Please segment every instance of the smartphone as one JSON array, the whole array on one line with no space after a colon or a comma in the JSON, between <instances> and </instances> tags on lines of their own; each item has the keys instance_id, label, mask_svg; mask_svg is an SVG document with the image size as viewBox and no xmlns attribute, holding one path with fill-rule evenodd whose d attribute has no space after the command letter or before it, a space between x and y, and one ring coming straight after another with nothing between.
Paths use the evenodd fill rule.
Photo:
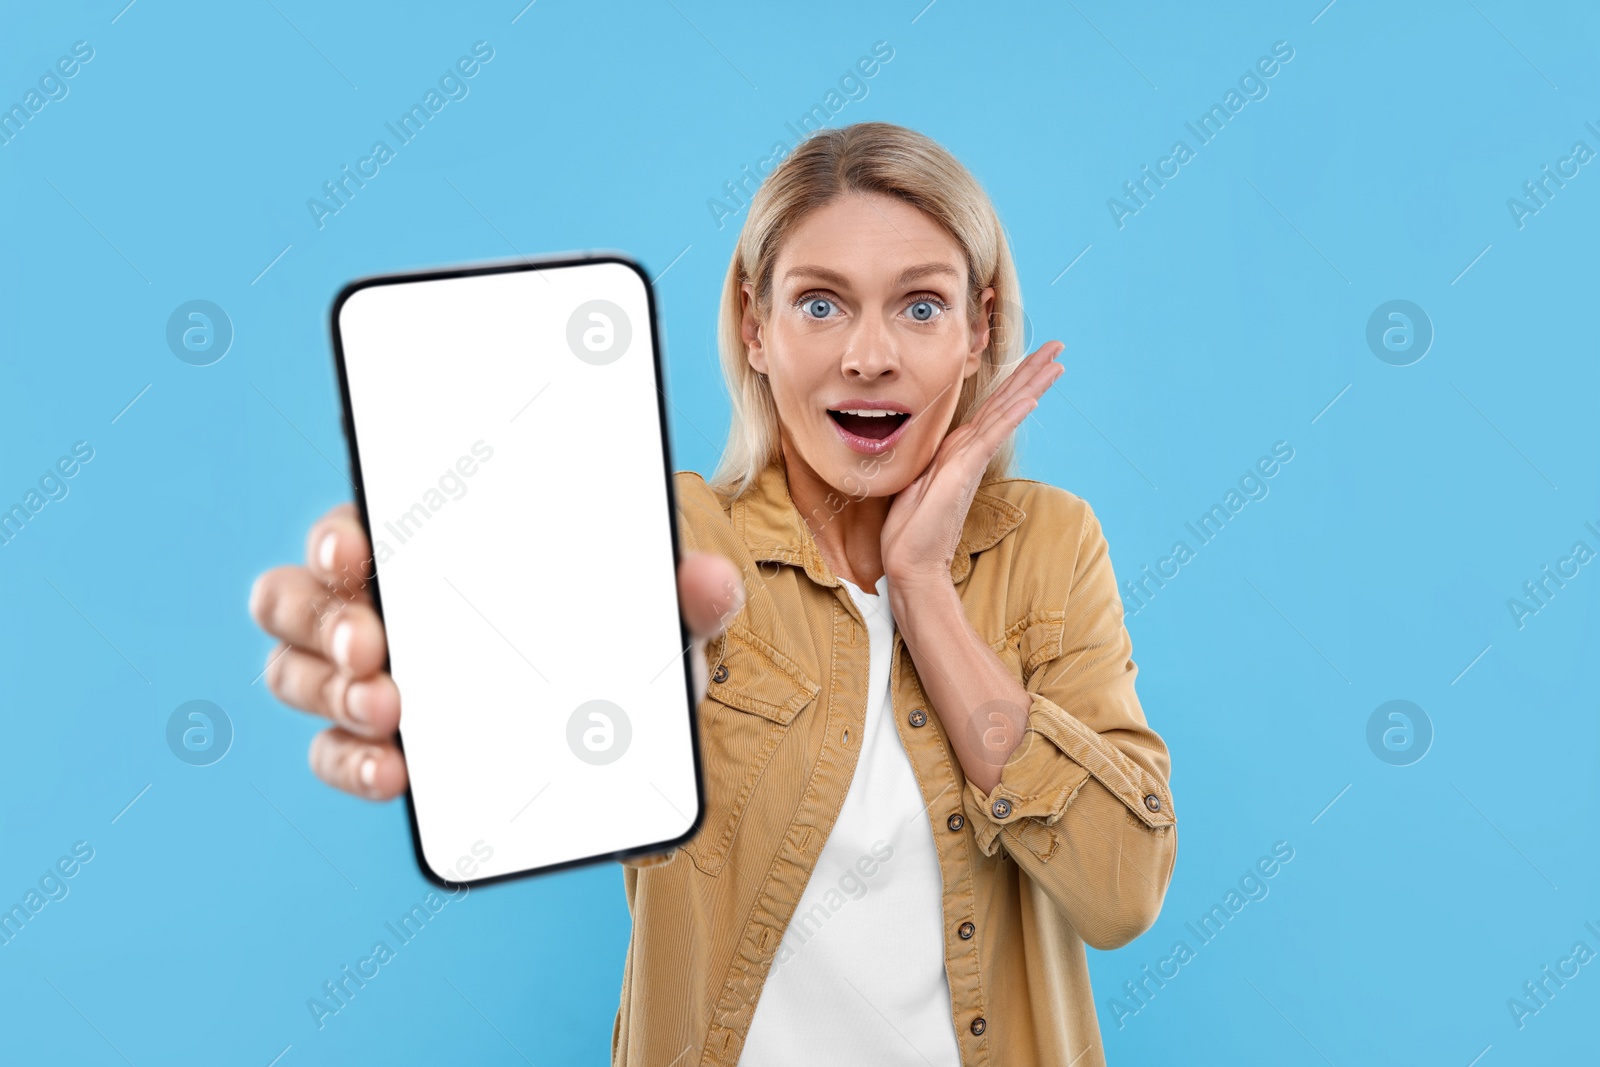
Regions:
<instances>
[{"instance_id":1,"label":"smartphone","mask_svg":"<svg viewBox=\"0 0 1600 1067\"><path fill-rule=\"evenodd\" d=\"M662 850L684 841L699 827L703 792L687 631L678 598L679 541L654 296L647 273L626 255L593 254L372 277L345 286L332 305L332 337L357 508L374 552L366 579L388 636L388 668L401 694L400 742L410 771L407 804L417 861L426 878L450 889Z\"/></svg>"}]
</instances>

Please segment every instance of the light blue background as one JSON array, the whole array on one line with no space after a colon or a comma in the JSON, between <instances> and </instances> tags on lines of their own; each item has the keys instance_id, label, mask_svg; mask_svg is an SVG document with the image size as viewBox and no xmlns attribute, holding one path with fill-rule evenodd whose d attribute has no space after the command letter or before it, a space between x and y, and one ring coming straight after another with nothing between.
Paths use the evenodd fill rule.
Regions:
<instances>
[{"instance_id":1,"label":"light blue background","mask_svg":"<svg viewBox=\"0 0 1600 1067\"><path fill-rule=\"evenodd\" d=\"M708 203L881 40L895 53L832 123L887 118L935 136L983 180L1010 230L1036 338L1064 340L1067 372L1025 426L1024 473L1082 494L1102 517L1120 578L1150 566L1278 440L1295 448L1291 462L1130 621L1146 715L1170 745L1181 833L1178 865L1159 923L1129 947L1090 958L1111 1063L1537 1064L1593 1053L1600 965L1590 964L1519 1030L1505 1003L1600 925L1594 644L1600 577L1591 563L1519 630L1506 602L1597 525L1595 263L1600 177L1592 163L1519 229L1506 202L1600 123L1600 16L1588 5L1507 2L1148 5L823 4L763 11L699 0L582 6L570 2L334 5L285 0L5 5L0 101L13 103L79 39L95 56L0 154L5 239L0 265L0 503L10 504L79 439L96 455L0 555L4 763L0 784L0 903L10 904L79 839L96 855L0 954L7 1059L80 1063L606 1062L629 930L617 865L485 888L449 906L320 1031L305 1004L423 896L400 804L375 806L320 786L304 762L316 721L279 706L256 679L271 645L244 610L255 574L301 556L308 523L349 494L325 315L340 285L371 273L597 247L626 249L658 273L677 466L710 472L726 430L726 405L713 351L716 299L740 218L719 229ZM494 60L322 230L305 205L479 39ZM1105 204L1176 139L1280 39L1295 57L1121 230ZM174 359L163 338L171 310L191 298L224 306L237 333L226 359L201 369ZM175 760L163 737L168 714L191 698L225 707L237 734L226 758L203 769ZM1437 332L1427 357L1405 368L1381 362L1364 342L1368 314L1391 298L1421 304ZM1437 734L1420 763L1390 767L1367 748L1367 717L1391 698L1417 702ZM1209 946L1185 930L1280 840L1295 857ZM1181 938L1197 957L1119 1028L1111 998Z\"/></svg>"}]
</instances>

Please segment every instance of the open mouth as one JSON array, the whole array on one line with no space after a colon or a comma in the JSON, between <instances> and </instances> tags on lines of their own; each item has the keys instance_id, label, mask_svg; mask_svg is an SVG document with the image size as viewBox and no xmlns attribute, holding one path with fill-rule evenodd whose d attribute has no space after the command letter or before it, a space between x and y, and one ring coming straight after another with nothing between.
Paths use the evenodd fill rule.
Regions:
<instances>
[{"instance_id":1,"label":"open mouth","mask_svg":"<svg viewBox=\"0 0 1600 1067\"><path fill-rule=\"evenodd\" d=\"M889 411L873 411L869 412L854 410L843 411L830 409L828 413L838 426L854 436L873 441L883 441L892 436L910 417L909 413Z\"/></svg>"},{"instance_id":2,"label":"open mouth","mask_svg":"<svg viewBox=\"0 0 1600 1067\"><path fill-rule=\"evenodd\" d=\"M903 434L912 416L909 412L866 407L849 406L838 409L828 409L828 415L833 421L843 444L859 454L871 456L888 453Z\"/></svg>"}]
</instances>

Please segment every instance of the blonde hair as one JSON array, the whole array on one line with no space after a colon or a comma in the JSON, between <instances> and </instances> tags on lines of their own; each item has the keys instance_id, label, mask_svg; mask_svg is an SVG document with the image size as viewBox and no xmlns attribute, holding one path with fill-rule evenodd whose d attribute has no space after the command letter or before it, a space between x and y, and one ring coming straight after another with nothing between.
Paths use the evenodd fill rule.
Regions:
<instances>
[{"instance_id":1,"label":"blonde hair","mask_svg":"<svg viewBox=\"0 0 1600 1067\"><path fill-rule=\"evenodd\" d=\"M963 425L1023 357L1023 316L1016 270L1003 228L987 193L959 161L930 137L892 123L866 122L812 133L768 176L753 197L724 281L718 325L720 363L732 406L728 444L709 484L720 495L737 497L746 491L766 465L781 458L778 415L768 380L750 366L742 334L741 285L752 282L758 316L764 319L769 311L774 266L783 241L810 212L849 192L867 192L893 196L927 213L950 233L963 249L969 278L968 315L975 319L983 289L994 287L989 339L978 370L963 383L950 428ZM1009 434L986 468L982 481L1011 476L1015 444Z\"/></svg>"}]
</instances>

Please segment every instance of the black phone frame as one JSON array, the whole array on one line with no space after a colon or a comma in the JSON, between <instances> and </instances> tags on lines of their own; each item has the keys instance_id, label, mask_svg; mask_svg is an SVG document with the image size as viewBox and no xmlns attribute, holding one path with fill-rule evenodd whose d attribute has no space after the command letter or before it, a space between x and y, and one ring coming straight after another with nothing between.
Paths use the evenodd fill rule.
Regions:
<instances>
[{"instance_id":1,"label":"black phone frame","mask_svg":"<svg viewBox=\"0 0 1600 1067\"><path fill-rule=\"evenodd\" d=\"M692 643L675 577L682 558L676 518L678 513L669 430L656 298L650 276L637 261L622 252L602 251L522 257L516 260L373 275L347 283L336 296L330 310L330 329L341 404L341 422L349 454L356 507L370 546L375 543L367 503L339 320L343 306L357 291L379 286L607 263L622 264L640 277L646 293L653 368L656 384L658 421L674 567L674 590L679 602L680 641L686 649ZM682 844L697 833L705 819L705 785L691 654L681 656L684 668L696 792L697 810L688 830L677 838L482 878L453 881L441 877L429 867L424 856L409 774L405 795L414 858L423 877L432 884L450 890L473 888L606 862L659 853ZM375 552L368 581L375 612L384 619ZM390 673L391 665L387 650L383 670ZM403 756L404 746L397 731L395 740Z\"/></svg>"}]
</instances>

